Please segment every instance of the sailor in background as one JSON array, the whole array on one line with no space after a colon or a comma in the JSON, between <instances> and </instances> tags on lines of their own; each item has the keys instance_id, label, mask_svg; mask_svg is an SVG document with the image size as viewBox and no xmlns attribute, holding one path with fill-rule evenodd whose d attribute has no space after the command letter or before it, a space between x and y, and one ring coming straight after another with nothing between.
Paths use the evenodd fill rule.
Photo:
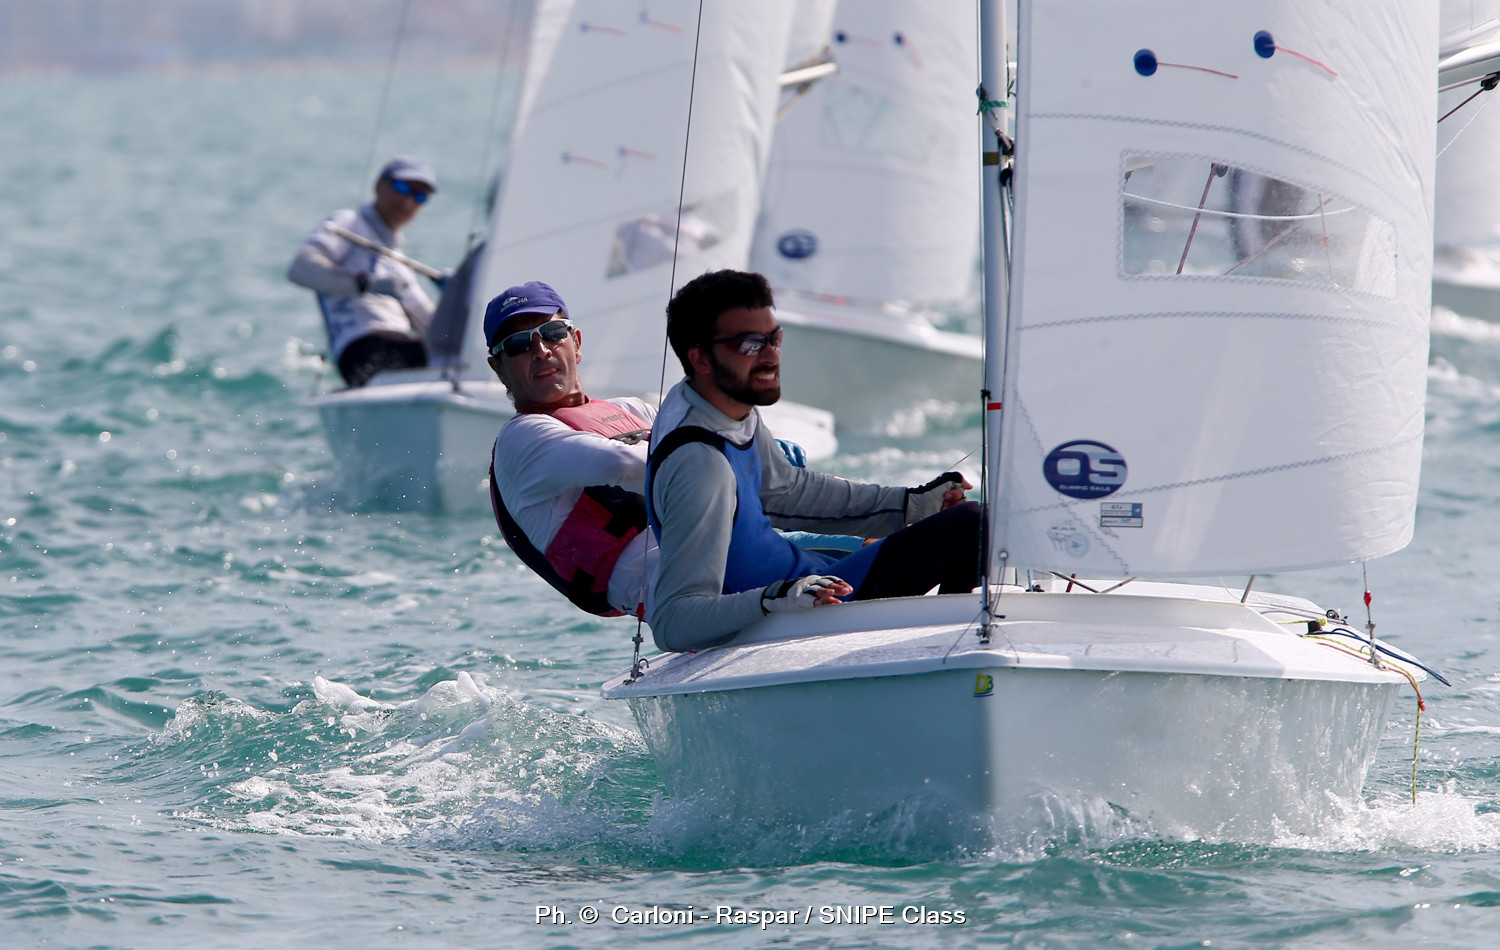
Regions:
<instances>
[{"instance_id":1,"label":"sailor in background","mask_svg":"<svg viewBox=\"0 0 1500 950\"><path fill-rule=\"evenodd\" d=\"M405 264L339 236L329 225L354 233L383 248L399 250L402 240L400 230L412 221L436 189L435 175L427 162L399 156L386 163L374 184L374 200L357 210L345 209L332 213L311 232L287 271L288 280L315 291L328 335L330 355L349 387L360 387L381 370L426 367L427 355L423 339L435 306L418 282L416 273Z\"/></svg>"},{"instance_id":2,"label":"sailor in background","mask_svg":"<svg viewBox=\"0 0 1500 950\"><path fill-rule=\"evenodd\" d=\"M797 610L857 599L923 594L935 586L943 593L967 592L979 583L981 515L977 504L963 500L969 484L959 473L948 472L915 489L857 483L796 467L778 450L755 409L779 400L781 331L774 314L771 290L762 275L726 270L702 275L683 286L668 305L668 337L688 377L669 390L657 415L647 472L648 511L660 548L648 619L658 648L680 652L727 642L742 628L770 612ZM848 533L883 539L840 559L795 546L772 528Z\"/></svg>"}]
</instances>

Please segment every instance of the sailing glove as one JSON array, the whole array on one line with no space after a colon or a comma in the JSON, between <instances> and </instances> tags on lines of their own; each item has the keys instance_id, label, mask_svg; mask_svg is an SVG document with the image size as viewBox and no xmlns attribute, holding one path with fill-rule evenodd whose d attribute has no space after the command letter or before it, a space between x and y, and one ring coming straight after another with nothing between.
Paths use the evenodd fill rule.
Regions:
<instances>
[{"instance_id":1,"label":"sailing glove","mask_svg":"<svg viewBox=\"0 0 1500 950\"><path fill-rule=\"evenodd\" d=\"M809 609L815 606L818 595L828 588L844 582L838 577L822 575L810 575L790 580L773 582L764 589L761 598L761 607L763 614Z\"/></svg>"},{"instance_id":2,"label":"sailing glove","mask_svg":"<svg viewBox=\"0 0 1500 950\"><path fill-rule=\"evenodd\" d=\"M913 524L942 510L945 492L956 489L964 489L964 478L961 473L949 471L921 486L907 489L904 516L907 524Z\"/></svg>"},{"instance_id":3,"label":"sailing glove","mask_svg":"<svg viewBox=\"0 0 1500 950\"><path fill-rule=\"evenodd\" d=\"M798 468L806 468L807 459L805 449L798 443L784 439L775 439L777 444L790 464Z\"/></svg>"}]
</instances>

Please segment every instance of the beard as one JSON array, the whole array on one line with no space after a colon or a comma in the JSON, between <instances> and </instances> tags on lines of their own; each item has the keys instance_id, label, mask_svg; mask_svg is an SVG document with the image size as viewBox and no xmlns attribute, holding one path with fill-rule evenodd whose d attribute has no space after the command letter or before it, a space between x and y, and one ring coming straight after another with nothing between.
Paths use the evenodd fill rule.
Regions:
<instances>
[{"instance_id":1,"label":"beard","mask_svg":"<svg viewBox=\"0 0 1500 950\"><path fill-rule=\"evenodd\" d=\"M779 383L771 388L756 388L752 386L749 373L741 375L735 373L717 360L710 347L706 352L712 369L712 378L716 387L727 396L741 403L754 406L768 406L778 402L781 393Z\"/></svg>"}]
</instances>

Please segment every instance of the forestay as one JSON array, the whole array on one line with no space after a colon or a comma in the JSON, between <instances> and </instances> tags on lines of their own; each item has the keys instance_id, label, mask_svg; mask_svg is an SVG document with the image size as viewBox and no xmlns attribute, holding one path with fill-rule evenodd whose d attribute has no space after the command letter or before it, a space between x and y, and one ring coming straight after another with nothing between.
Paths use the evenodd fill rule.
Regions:
<instances>
[{"instance_id":1,"label":"forestay","mask_svg":"<svg viewBox=\"0 0 1500 950\"><path fill-rule=\"evenodd\" d=\"M598 0L575 0L543 70L530 69L474 300L478 307L508 285L543 279L558 289L583 329L585 371L591 392L657 392L662 364L666 303L671 293L672 263L681 184L683 210L677 266L678 284L706 270L746 266L779 92L778 81L792 16L792 0L703 4L700 38L697 0L662 0L645 7ZM691 101L691 144L683 173ZM483 363L478 339L469 361Z\"/></svg>"},{"instance_id":2,"label":"forestay","mask_svg":"<svg viewBox=\"0 0 1500 950\"><path fill-rule=\"evenodd\" d=\"M929 0L920 4L895 0L861 0L841 3L819 42L828 42L839 73L819 80L777 126L751 262L777 289L874 301L951 302L970 294L974 281L979 221L974 185L978 171L974 142L975 11L968 0Z\"/></svg>"},{"instance_id":3,"label":"forestay","mask_svg":"<svg viewBox=\"0 0 1500 950\"><path fill-rule=\"evenodd\" d=\"M1431 267L1437 22L1436 5L1399 0L1287 0L1230 5L1174 0L1137 4L1023 1L1020 19L1015 245L995 546L1009 565L1108 576L1176 576L1292 570L1374 557L1400 549L1412 533L1422 436Z\"/></svg>"}]
</instances>

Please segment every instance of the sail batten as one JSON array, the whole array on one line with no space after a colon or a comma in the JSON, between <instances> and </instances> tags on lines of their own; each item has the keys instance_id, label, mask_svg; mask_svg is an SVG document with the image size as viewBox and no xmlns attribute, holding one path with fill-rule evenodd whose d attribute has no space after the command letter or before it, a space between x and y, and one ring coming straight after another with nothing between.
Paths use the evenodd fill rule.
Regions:
<instances>
[{"instance_id":1,"label":"sail batten","mask_svg":"<svg viewBox=\"0 0 1500 950\"><path fill-rule=\"evenodd\" d=\"M1330 565L1392 553L1411 539L1421 449L1431 255L1437 28L1435 11L1399 2L1274 2L1228 11L1182 0L1156 2L1148 30L1130 9L1026 0L1021 7L1016 190L1017 232L1007 347L1010 353L994 542L1013 566L1106 576L1262 573Z\"/></svg>"}]
</instances>

